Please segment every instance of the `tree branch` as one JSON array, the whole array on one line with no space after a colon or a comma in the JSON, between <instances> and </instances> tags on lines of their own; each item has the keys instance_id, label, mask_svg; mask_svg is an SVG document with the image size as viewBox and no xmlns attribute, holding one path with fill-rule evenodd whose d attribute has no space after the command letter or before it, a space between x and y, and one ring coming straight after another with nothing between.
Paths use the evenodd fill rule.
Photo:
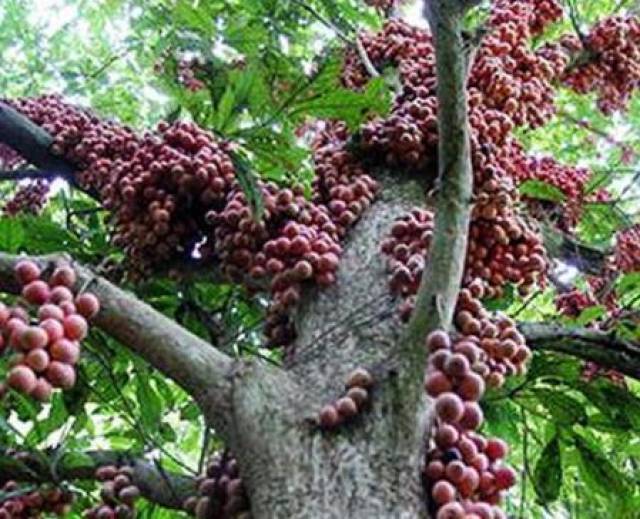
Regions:
<instances>
[{"instance_id":1,"label":"tree branch","mask_svg":"<svg viewBox=\"0 0 640 519\"><path fill-rule=\"evenodd\" d=\"M233 360L150 306L95 274L87 268L74 263L78 276L78 286L86 287L101 299L102 309L94 321L97 326L147 361L157 369L172 379L196 399L204 410L211 410L216 416L208 417L223 434L226 429L232 412L230 398L232 387L231 376L234 366ZM16 294L19 288L14 279L14 265L24 257L0 253L0 290ZM43 268L50 268L57 264L73 262L69 257L55 255L31 258Z\"/></svg>"},{"instance_id":2,"label":"tree branch","mask_svg":"<svg viewBox=\"0 0 640 519\"><path fill-rule=\"evenodd\" d=\"M462 20L464 9L461 3L442 0L428 0L425 4L425 11L432 29L436 51L439 143L439 185L436 202L434 239L417 297L416 307L407 329L403 346L415 371L421 374L424 366L424 338L432 329L450 327L463 273L467 246L471 206L473 174L471 164L466 82L467 64L462 34Z\"/></svg>"},{"instance_id":3,"label":"tree branch","mask_svg":"<svg viewBox=\"0 0 640 519\"><path fill-rule=\"evenodd\" d=\"M554 324L528 323L519 323L518 328L524 335L528 344L533 350L548 351L570 355L584 360L593 362L605 368L613 369L633 378L640 380L640 344L617 337L614 331L609 332L584 328L572 328Z\"/></svg>"},{"instance_id":4,"label":"tree branch","mask_svg":"<svg viewBox=\"0 0 640 519\"><path fill-rule=\"evenodd\" d=\"M65 454L54 464L52 460L56 452L42 453L33 453L18 463L4 463L1 456L2 473L0 473L0 484L11 480L23 483L50 484L55 480L60 481L88 480L95 479L96 468L109 465L129 464L134 469L133 482L140 488L141 494L144 498L163 507L171 509L181 509L185 499L196 494L197 490L195 478L168 472L156 464L141 458L136 458L125 452L111 451L90 451L82 454L74 453Z\"/></svg>"},{"instance_id":5,"label":"tree branch","mask_svg":"<svg viewBox=\"0 0 640 519\"><path fill-rule=\"evenodd\" d=\"M0 171L0 181L9 181L16 182L22 180L32 179L33 180L37 179L52 180L60 176L59 173L46 170L30 169L16 169L18 170L4 171Z\"/></svg>"}]
</instances>

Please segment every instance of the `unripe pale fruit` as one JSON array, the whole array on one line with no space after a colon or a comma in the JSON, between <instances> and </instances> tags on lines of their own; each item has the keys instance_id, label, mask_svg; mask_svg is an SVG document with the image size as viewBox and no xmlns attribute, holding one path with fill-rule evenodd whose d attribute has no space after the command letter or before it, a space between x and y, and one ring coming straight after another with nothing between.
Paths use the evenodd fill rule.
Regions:
<instances>
[{"instance_id":1,"label":"unripe pale fruit","mask_svg":"<svg viewBox=\"0 0 640 519\"><path fill-rule=\"evenodd\" d=\"M56 361L52 361L49 366L46 372L46 376L50 383L55 387L65 389L67 390L72 388L75 384L76 378L76 374L74 368L67 364Z\"/></svg>"},{"instance_id":2,"label":"unripe pale fruit","mask_svg":"<svg viewBox=\"0 0 640 519\"><path fill-rule=\"evenodd\" d=\"M29 326L21 333L20 340L21 345L24 350L30 350L39 348L43 348L49 343L49 338L46 331L42 328L38 326Z\"/></svg>"},{"instance_id":3,"label":"unripe pale fruit","mask_svg":"<svg viewBox=\"0 0 640 519\"><path fill-rule=\"evenodd\" d=\"M445 422L454 423L458 422L462 418L464 411L463 401L454 393L448 392L438 396L435 402L435 409L438 417Z\"/></svg>"},{"instance_id":4,"label":"unripe pale fruit","mask_svg":"<svg viewBox=\"0 0 640 519\"><path fill-rule=\"evenodd\" d=\"M76 308L78 312L82 316L87 319L91 319L97 315L100 309L100 304L98 298L94 295L90 293L83 293L78 296L75 301Z\"/></svg>"},{"instance_id":5,"label":"unripe pale fruit","mask_svg":"<svg viewBox=\"0 0 640 519\"><path fill-rule=\"evenodd\" d=\"M451 344L449 336L447 333L441 330L435 330L428 335L426 343L429 351L434 352L441 349L451 349Z\"/></svg>"},{"instance_id":6,"label":"unripe pale fruit","mask_svg":"<svg viewBox=\"0 0 640 519\"><path fill-rule=\"evenodd\" d=\"M63 324L66 337L71 340L80 341L84 339L87 334L88 328L86 320L81 315L75 314L71 314L64 318Z\"/></svg>"},{"instance_id":7,"label":"unripe pale fruit","mask_svg":"<svg viewBox=\"0 0 640 519\"><path fill-rule=\"evenodd\" d=\"M7 378L7 385L13 389L24 394L30 394L34 389L37 383L37 379L35 374L32 369L26 366L14 366L9 372Z\"/></svg>"},{"instance_id":8,"label":"unripe pale fruit","mask_svg":"<svg viewBox=\"0 0 640 519\"><path fill-rule=\"evenodd\" d=\"M358 414L358 409L356 404L352 398L346 397L342 397L335 402L335 406L338 412L341 416L345 418L349 418L354 416Z\"/></svg>"},{"instance_id":9,"label":"unripe pale fruit","mask_svg":"<svg viewBox=\"0 0 640 519\"><path fill-rule=\"evenodd\" d=\"M340 423L341 419L335 406L331 404L324 406L321 410L319 414L319 422L321 427L328 428L334 428Z\"/></svg>"},{"instance_id":10,"label":"unripe pale fruit","mask_svg":"<svg viewBox=\"0 0 640 519\"><path fill-rule=\"evenodd\" d=\"M367 402L369 398L369 394L367 390L361 387L355 386L357 387L351 387L347 392L346 396L351 399L355 402L359 409L363 407Z\"/></svg>"},{"instance_id":11,"label":"unripe pale fruit","mask_svg":"<svg viewBox=\"0 0 640 519\"><path fill-rule=\"evenodd\" d=\"M438 370L432 370L426 374L424 383L425 389L428 395L434 398L441 394L452 390L452 384L448 377L442 372Z\"/></svg>"},{"instance_id":12,"label":"unripe pale fruit","mask_svg":"<svg viewBox=\"0 0 640 519\"><path fill-rule=\"evenodd\" d=\"M483 379L477 373L469 372L460 382L457 389L457 393L465 400L474 401L480 400L485 390L485 384Z\"/></svg>"},{"instance_id":13,"label":"unripe pale fruit","mask_svg":"<svg viewBox=\"0 0 640 519\"><path fill-rule=\"evenodd\" d=\"M49 285L43 281L39 280L35 280L24 286L22 291L22 295L27 302L36 305L41 305L49 301L50 293Z\"/></svg>"},{"instance_id":14,"label":"unripe pale fruit","mask_svg":"<svg viewBox=\"0 0 640 519\"><path fill-rule=\"evenodd\" d=\"M515 484L517 477L516 472L510 467L500 467L494 471L495 480L496 488L505 490L511 487Z\"/></svg>"},{"instance_id":15,"label":"unripe pale fruit","mask_svg":"<svg viewBox=\"0 0 640 519\"><path fill-rule=\"evenodd\" d=\"M37 280L40 276L40 270L38 266L33 262L29 260L20 260L16 265L14 270L15 270L16 277L21 284L24 285L28 284L33 281Z\"/></svg>"},{"instance_id":16,"label":"unripe pale fruit","mask_svg":"<svg viewBox=\"0 0 640 519\"><path fill-rule=\"evenodd\" d=\"M499 438L490 438L487 442L485 453L491 461L495 461L506 457L508 453L508 446L506 442Z\"/></svg>"},{"instance_id":17,"label":"unripe pale fruit","mask_svg":"<svg viewBox=\"0 0 640 519\"><path fill-rule=\"evenodd\" d=\"M40 326L47 334L49 343L54 342L64 337L64 328L62 324L58 319L48 318L41 322Z\"/></svg>"},{"instance_id":18,"label":"unripe pale fruit","mask_svg":"<svg viewBox=\"0 0 640 519\"><path fill-rule=\"evenodd\" d=\"M436 519L466 519L468 516L465 515L464 509L460 503L454 502L447 503L438 510L436 517Z\"/></svg>"},{"instance_id":19,"label":"unripe pale fruit","mask_svg":"<svg viewBox=\"0 0 640 519\"><path fill-rule=\"evenodd\" d=\"M24 360L25 364L31 368L34 372L38 373L42 372L46 370L49 364L49 355L45 349L41 348L37 348L32 350L26 355Z\"/></svg>"},{"instance_id":20,"label":"unripe pale fruit","mask_svg":"<svg viewBox=\"0 0 640 519\"><path fill-rule=\"evenodd\" d=\"M356 387L361 387L367 389L373 385L373 378L369 372L365 369L361 368L357 368L351 372L348 376L346 384L347 388Z\"/></svg>"},{"instance_id":21,"label":"unripe pale fruit","mask_svg":"<svg viewBox=\"0 0 640 519\"><path fill-rule=\"evenodd\" d=\"M40 402L46 402L50 401L53 392L53 388L47 380L43 378L38 378L36 385L30 394L31 397Z\"/></svg>"},{"instance_id":22,"label":"unripe pale fruit","mask_svg":"<svg viewBox=\"0 0 640 519\"><path fill-rule=\"evenodd\" d=\"M76 274L73 268L69 266L62 266L55 269L50 278L49 282L51 286L63 286L68 288L72 288L76 282Z\"/></svg>"},{"instance_id":23,"label":"unripe pale fruit","mask_svg":"<svg viewBox=\"0 0 640 519\"><path fill-rule=\"evenodd\" d=\"M68 364L73 365L78 362L80 355L80 347L77 343L63 338L57 341L50 346L49 351L52 359L58 361Z\"/></svg>"},{"instance_id":24,"label":"unripe pale fruit","mask_svg":"<svg viewBox=\"0 0 640 519\"><path fill-rule=\"evenodd\" d=\"M456 492L454 486L450 483L444 480L440 480L433 485L432 492L432 496L434 500L437 504L442 505L449 503L455 500Z\"/></svg>"}]
</instances>

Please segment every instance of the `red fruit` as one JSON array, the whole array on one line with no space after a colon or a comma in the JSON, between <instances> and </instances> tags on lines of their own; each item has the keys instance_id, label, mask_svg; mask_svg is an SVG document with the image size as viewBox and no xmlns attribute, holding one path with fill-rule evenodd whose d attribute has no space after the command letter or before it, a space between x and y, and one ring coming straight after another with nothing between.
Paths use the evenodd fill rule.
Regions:
<instances>
[{"instance_id":1,"label":"red fruit","mask_svg":"<svg viewBox=\"0 0 640 519\"><path fill-rule=\"evenodd\" d=\"M480 427L483 421L483 413L479 405L475 402L464 402L464 409L462 418L460 420L460 426L468 430L475 430Z\"/></svg>"},{"instance_id":2,"label":"red fruit","mask_svg":"<svg viewBox=\"0 0 640 519\"><path fill-rule=\"evenodd\" d=\"M439 509L436 516L436 519L466 519L470 516L465 515L464 507L459 503L455 502L449 502Z\"/></svg>"},{"instance_id":3,"label":"red fruit","mask_svg":"<svg viewBox=\"0 0 640 519\"><path fill-rule=\"evenodd\" d=\"M15 390L25 394L30 394L34 389L37 383L37 379L35 374L32 369L26 366L14 366L9 372L7 379L7 385Z\"/></svg>"},{"instance_id":4,"label":"red fruit","mask_svg":"<svg viewBox=\"0 0 640 519\"><path fill-rule=\"evenodd\" d=\"M442 478L445 473L445 469L444 465L441 461L432 461L426 465L424 469L424 473L429 481L435 481Z\"/></svg>"},{"instance_id":5,"label":"red fruit","mask_svg":"<svg viewBox=\"0 0 640 519\"><path fill-rule=\"evenodd\" d=\"M75 385L76 375L74 368L67 364L57 361L52 361L49 366L46 372L46 377L51 384L55 387L65 389L70 389Z\"/></svg>"},{"instance_id":6,"label":"red fruit","mask_svg":"<svg viewBox=\"0 0 640 519\"><path fill-rule=\"evenodd\" d=\"M454 393L450 392L439 394L435 402L435 409L438 417L445 422L456 423L462 418L464 411L463 401Z\"/></svg>"},{"instance_id":7,"label":"red fruit","mask_svg":"<svg viewBox=\"0 0 640 519\"><path fill-rule=\"evenodd\" d=\"M56 268L50 278L49 282L51 286L62 286L66 287L71 288L75 285L77 277L74 269L69 266L63 266Z\"/></svg>"},{"instance_id":8,"label":"red fruit","mask_svg":"<svg viewBox=\"0 0 640 519\"><path fill-rule=\"evenodd\" d=\"M352 398L346 397L342 397L336 401L335 406L338 412L341 416L345 418L349 418L354 416L358 414L358 409L356 404Z\"/></svg>"},{"instance_id":9,"label":"red fruit","mask_svg":"<svg viewBox=\"0 0 640 519\"><path fill-rule=\"evenodd\" d=\"M75 314L71 314L64 318L63 324L66 337L71 340L81 341L86 337L88 329L87 321L81 315Z\"/></svg>"},{"instance_id":10,"label":"red fruit","mask_svg":"<svg viewBox=\"0 0 640 519\"><path fill-rule=\"evenodd\" d=\"M476 469L472 467L465 467L464 473L458 485L458 489L462 496L467 498L473 496L471 495L475 492L479 485L480 479L479 475Z\"/></svg>"},{"instance_id":11,"label":"red fruit","mask_svg":"<svg viewBox=\"0 0 640 519\"><path fill-rule=\"evenodd\" d=\"M464 463L458 460L456 460L449 463L446 467L445 472L447 479L455 485L457 485L463 478L465 473L466 467Z\"/></svg>"},{"instance_id":12,"label":"red fruit","mask_svg":"<svg viewBox=\"0 0 640 519\"><path fill-rule=\"evenodd\" d=\"M434 352L441 349L451 349L451 344L449 336L447 333L441 330L435 330L429 334L426 341L427 347L430 352Z\"/></svg>"},{"instance_id":13,"label":"red fruit","mask_svg":"<svg viewBox=\"0 0 640 519\"><path fill-rule=\"evenodd\" d=\"M459 438L459 434L457 430L454 426L447 424L442 424L438 426L435 436L435 440L438 447L445 450L454 446Z\"/></svg>"},{"instance_id":14,"label":"red fruit","mask_svg":"<svg viewBox=\"0 0 640 519\"><path fill-rule=\"evenodd\" d=\"M434 500L437 504L442 505L449 503L455 500L456 493L455 489L452 484L444 480L440 480L433 485L432 492L432 496Z\"/></svg>"},{"instance_id":15,"label":"red fruit","mask_svg":"<svg viewBox=\"0 0 640 519\"><path fill-rule=\"evenodd\" d=\"M65 332L62 324L58 319L49 318L41 322L40 326L47 334L49 342L50 343L54 342L64 337Z\"/></svg>"},{"instance_id":16,"label":"red fruit","mask_svg":"<svg viewBox=\"0 0 640 519\"><path fill-rule=\"evenodd\" d=\"M31 350L25 357L24 362L28 366L34 371L38 373L42 372L46 370L49 364L49 354L41 348Z\"/></svg>"},{"instance_id":17,"label":"red fruit","mask_svg":"<svg viewBox=\"0 0 640 519\"><path fill-rule=\"evenodd\" d=\"M65 301L73 302L73 293L65 286L60 285L55 287L51 290L50 297L51 302L55 304L59 304Z\"/></svg>"},{"instance_id":18,"label":"red fruit","mask_svg":"<svg viewBox=\"0 0 640 519\"><path fill-rule=\"evenodd\" d=\"M67 364L73 365L78 362L80 355L80 348L78 343L62 338L51 345L49 350L52 359Z\"/></svg>"},{"instance_id":19,"label":"red fruit","mask_svg":"<svg viewBox=\"0 0 640 519\"><path fill-rule=\"evenodd\" d=\"M30 283L36 280L40 277L40 270L38 266L33 262L29 260L20 260L16 265L14 270L17 278L21 285L25 285Z\"/></svg>"},{"instance_id":20,"label":"red fruit","mask_svg":"<svg viewBox=\"0 0 640 519\"><path fill-rule=\"evenodd\" d=\"M329 404L324 406L321 410L319 414L319 422L321 427L328 428L334 428L340 423L341 419L334 405Z\"/></svg>"},{"instance_id":21,"label":"red fruit","mask_svg":"<svg viewBox=\"0 0 640 519\"><path fill-rule=\"evenodd\" d=\"M460 353L455 353L448 358L445 363L444 367L444 371L450 376L456 377L460 377L464 376L469 373L470 369L469 361L466 356Z\"/></svg>"},{"instance_id":22,"label":"red fruit","mask_svg":"<svg viewBox=\"0 0 640 519\"><path fill-rule=\"evenodd\" d=\"M23 287L22 295L25 299L28 302L35 305L41 305L47 302L50 296L50 292L49 285L43 281L39 280L35 280Z\"/></svg>"},{"instance_id":23,"label":"red fruit","mask_svg":"<svg viewBox=\"0 0 640 519\"><path fill-rule=\"evenodd\" d=\"M451 391L452 387L451 381L449 379L444 373L438 370L433 370L426 374L424 383L425 389L428 395L434 398L443 393Z\"/></svg>"},{"instance_id":24,"label":"red fruit","mask_svg":"<svg viewBox=\"0 0 640 519\"><path fill-rule=\"evenodd\" d=\"M39 326L30 326L22 331L20 338L20 343L23 349L29 350L46 347L49 341L49 337L45 329Z\"/></svg>"},{"instance_id":25,"label":"red fruit","mask_svg":"<svg viewBox=\"0 0 640 519\"><path fill-rule=\"evenodd\" d=\"M90 319L97 315L100 309L100 304L98 298L94 295L90 293L83 293L78 296L75 301L76 308L79 314L86 318L86 319Z\"/></svg>"},{"instance_id":26,"label":"red fruit","mask_svg":"<svg viewBox=\"0 0 640 519\"><path fill-rule=\"evenodd\" d=\"M503 489L507 489L515 485L517 479L517 475L515 471L510 467L500 467L494 471L495 481L496 487L501 490Z\"/></svg>"},{"instance_id":27,"label":"red fruit","mask_svg":"<svg viewBox=\"0 0 640 519\"><path fill-rule=\"evenodd\" d=\"M474 401L480 400L485 390L485 384L483 379L477 373L469 372L460 382L457 389L457 393L465 400Z\"/></svg>"},{"instance_id":28,"label":"red fruit","mask_svg":"<svg viewBox=\"0 0 640 519\"><path fill-rule=\"evenodd\" d=\"M56 319L54 320L62 321L64 317L64 313L62 309L58 306L53 304L45 304L39 308L38 313L38 318L40 321L44 321L48 319Z\"/></svg>"},{"instance_id":29,"label":"red fruit","mask_svg":"<svg viewBox=\"0 0 640 519\"><path fill-rule=\"evenodd\" d=\"M30 394L31 397L38 401L43 402L48 402L51 398L53 392L53 388L47 380L43 378L38 378L36 385Z\"/></svg>"},{"instance_id":30,"label":"red fruit","mask_svg":"<svg viewBox=\"0 0 640 519\"><path fill-rule=\"evenodd\" d=\"M304 280L309 279L313 276L313 267L307 260L302 260L297 262L293 270L296 279L300 281Z\"/></svg>"},{"instance_id":31,"label":"red fruit","mask_svg":"<svg viewBox=\"0 0 640 519\"><path fill-rule=\"evenodd\" d=\"M71 315L77 313L77 311L75 305L72 301L63 301L63 302L59 304L59 307L63 312L65 316Z\"/></svg>"},{"instance_id":32,"label":"red fruit","mask_svg":"<svg viewBox=\"0 0 640 519\"><path fill-rule=\"evenodd\" d=\"M492 438L487 441L487 445L485 451L485 453L491 461L495 461L506 457L508 453L508 447L507 443L503 440L498 438Z\"/></svg>"}]
</instances>

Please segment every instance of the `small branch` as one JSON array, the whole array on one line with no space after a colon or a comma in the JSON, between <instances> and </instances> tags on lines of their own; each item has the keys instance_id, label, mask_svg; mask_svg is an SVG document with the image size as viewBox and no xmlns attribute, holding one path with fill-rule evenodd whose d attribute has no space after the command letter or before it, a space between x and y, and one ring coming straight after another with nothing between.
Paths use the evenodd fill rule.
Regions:
<instances>
[{"instance_id":1,"label":"small branch","mask_svg":"<svg viewBox=\"0 0 640 519\"><path fill-rule=\"evenodd\" d=\"M19 170L4 171L0 171L0 181L9 181L16 182L30 179L34 180L38 179L51 180L61 176L59 173L53 172L47 170L29 169L17 169Z\"/></svg>"},{"instance_id":2,"label":"small branch","mask_svg":"<svg viewBox=\"0 0 640 519\"><path fill-rule=\"evenodd\" d=\"M78 286L85 287L98 296L102 304L102 309L94 321L97 326L147 361L158 370L172 379L196 399L204 410L211 410L212 420L224 433L232 412L230 398L232 386L230 375L235 364L232 359L134 296L124 291L80 265L74 263L78 276ZM16 294L18 287L14 280L13 268L22 257L0 253L0 290ZM56 264L73 262L70 258L55 255L31 258L44 268L50 268Z\"/></svg>"},{"instance_id":3,"label":"small branch","mask_svg":"<svg viewBox=\"0 0 640 519\"><path fill-rule=\"evenodd\" d=\"M437 328L448 329L451 325L453 313L463 274L467 246L471 207L473 174L471 162L466 82L467 74L467 62L462 31L463 4L442 0L426 0L425 9L434 37L438 83L439 172L435 214L435 232L427 264L417 296L416 306L404 338L403 345L414 377L422 373L424 365L424 340L429 331Z\"/></svg>"},{"instance_id":4,"label":"small branch","mask_svg":"<svg viewBox=\"0 0 640 519\"><path fill-rule=\"evenodd\" d=\"M584 360L593 362L604 368L613 369L640 381L640 344L617 337L615 331L608 332L583 328L571 328L560 325L532 323L520 323L517 328L524 334L528 344L533 350L544 351L566 354Z\"/></svg>"},{"instance_id":5,"label":"small branch","mask_svg":"<svg viewBox=\"0 0 640 519\"><path fill-rule=\"evenodd\" d=\"M363 44L359 36L356 36L355 41L356 48L359 56L367 72L372 78L376 78L380 76L380 74L375 67L371 61Z\"/></svg>"},{"instance_id":6,"label":"small branch","mask_svg":"<svg viewBox=\"0 0 640 519\"><path fill-rule=\"evenodd\" d=\"M134 470L133 482L140 488L142 496L146 499L163 507L177 510L182 508L182 504L186 498L196 494L197 490L195 478L167 472L156 464L133 456L128 453L115 451L91 451L84 453L67 453L55 462L56 482L82 480L95 480L95 472L97 468L108 465L129 464ZM34 453L21 463L4 466L0 478L0 484L10 480L22 483L43 484L51 484L53 460L57 455L56 451L44 453Z\"/></svg>"}]
</instances>

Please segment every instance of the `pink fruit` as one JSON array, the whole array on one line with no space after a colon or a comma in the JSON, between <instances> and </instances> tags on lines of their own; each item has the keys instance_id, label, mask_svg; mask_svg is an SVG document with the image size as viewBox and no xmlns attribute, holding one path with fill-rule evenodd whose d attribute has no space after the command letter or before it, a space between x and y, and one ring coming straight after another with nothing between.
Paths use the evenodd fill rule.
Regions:
<instances>
[{"instance_id":1,"label":"pink fruit","mask_svg":"<svg viewBox=\"0 0 640 519\"><path fill-rule=\"evenodd\" d=\"M424 383L427 394L434 398L443 393L451 391L452 385L448 377L442 372L438 370L432 370L426 374Z\"/></svg>"},{"instance_id":2,"label":"pink fruit","mask_svg":"<svg viewBox=\"0 0 640 519\"><path fill-rule=\"evenodd\" d=\"M71 315L77 313L77 311L75 305L72 301L64 301L58 305L61 310L63 311L65 317L66 316Z\"/></svg>"},{"instance_id":3,"label":"pink fruit","mask_svg":"<svg viewBox=\"0 0 640 519\"><path fill-rule=\"evenodd\" d=\"M339 424L341 419L335 406L329 404L322 408L319 414L319 422L322 427L327 428L334 428Z\"/></svg>"},{"instance_id":4,"label":"pink fruit","mask_svg":"<svg viewBox=\"0 0 640 519\"><path fill-rule=\"evenodd\" d=\"M35 280L23 287L22 295L25 299L28 302L35 305L41 305L47 302L50 296L50 292L49 285L43 281L39 280Z\"/></svg>"},{"instance_id":5,"label":"pink fruit","mask_svg":"<svg viewBox=\"0 0 640 519\"><path fill-rule=\"evenodd\" d=\"M51 398L53 392L53 388L47 380L43 378L39 378L33 390L31 391L30 396L36 400L42 402L48 402Z\"/></svg>"},{"instance_id":6,"label":"pink fruit","mask_svg":"<svg viewBox=\"0 0 640 519\"><path fill-rule=\"evenodd\" d=\"M477 374L472 372L468 372L461 381L457 389L457 393L465 400L474 401L480 400L485 390L485 384L483 379Z\"/></svg>"},{"instance_id":7,"label":"pink fruit","mask_svg":"<svg viewBox=\"0 0 640 519\"><path fill-rule=\"evenodd\" d=\"M468 430L475 430L480 427L482 423L484 418L483 413L479 405L475 402L464 402L464 409L462 418L460 420L460 426Z\"/></svg>"},{"instance_id":8,"label":"pink fruit","mask_svg":"<svg viewBox=\"0 0 640 519\"><path fill-rule=\"evenodd\" d=\"M466 519L470 516L465 515L464 509L460 503L454 502L449 502L440 508L437 512L436 519Z\"/></svg>"},{"instance_id":9,"label":"pink fruit","mask_svg":"<svg viewBox=\"0 0 640 519\"><path fill-rule=\"evenodd\" d=\"M38 279L40 275L40 270L38 266L33 262L29 260L20 260L16 265L14 270L17 278L21 285L25 285L30 283Z\"/></svg>"},{"instance_id":10,"label":"pink fruit","mask_svg":"<svg viewBox=\"0 0 640 519\"><path fill-rule=\"evenodd\" d=\"M36 386L37 380L36 376L32 369L26 366L14 366L9 372L7 379L7 385L15 390L25 394L30 394Z\"/></svg>"},{"instance_id":11,"label":"pink fruit","mask_svg":"<svg viewBox=\"0 0 640 519\"><path fill-rule=\"evenodd\" d=\"M62 321L64 317L64 313L62 309L58 306L53 304L45 304L39 308L38 313L38 320L43 321L49 319L55 319L59 321Z\"/></svg>"},{"instance_id":12,"label":"pink fruit","mask_svg":"<svg viewBox=\"0 0 640 519\"><path fill-rule=\"evenodd\" d=\"M50 360L49 355L44 349L40 348L32 350L26 355L24 360L25 364L31 368L34 372L39 373L44 371L47 369Z\"/></svg>"},{"instance_id":13,"label":"pink fruit","mask_svg":"<svg viewBox=\"0 0 640 519\"><path fill-rule=\"evenodd\" d=\"M426 342L429 351L434 352L441 349L450 349L451 343L449 337L447 333L441 330L435 330L428 335Z\"/></svg>"},{"instance_id":14,"label":"pink fruit","mask_svg":"<svg viewBox=\"0 0 640 519\"><path fill-rule=\"evenodd\" d=\"M497 438L492 438L487 441L487 445L485 451L486 454L491 461L495 461L506 457L508 453L508 446L504 440Z\"/></svg>"},{"instance_id":15,"label":"pink fruit","mask_svg":"<svg viewBox=\"0 0 640 519\"><path fill-rule=\"evenodd\" d=\"M457 430L454 426L447 424L442 424L438 426L436 433L435 439L437 446L442 449L447 449L453 447L459 439L459 434Z\"/></svg>"},{"instance_id":16,"label":"pink fruit","mask_svg":"<svg viewBox=\"0 0 640 519\"><path fill-rule=\"evenodd\" d=\"M73 302L73 293L65 286L60 285L55 287L51 290L50 297L51 302L58 305L63 302L68 301Z\"/></svg>"},{"instance_id":17,"label":"pink fruit","mask_svg":"<svg viewBox=\"0 0 640 519\"><path fill-rule=\"evenodd\" d=\"M49 337L44 329L39 326L30 326L22 331L20 338L20 343L23 349L29 350L46 347L49 341Z\"/></svg>"},{"instance_id":18,"label":"pink fruit","mask_svg":"<svg viewBox=\"0 0 640 519\"><path fill-rule=\"evenodd\" d=\"M76 309L81 315L87 319L90 319L97 315L100 309L100 304L98 298L94 295L90 293L83 293L78 296L75 301Z\"/></svg>"},{"instance_id":19,"label":"pink fruit","mask_svg":"<svg viewBox=\"0 0 640 519\"><path fill-rule=\"evenodd\" d=\"M50 345L50 354L52 359L58 361L68 364L73 365L78 362L80 355L80 348L78 343L63 338Z\"/></svg>"},{"instance_id":20,"label":"pink fruit","mask_svg":"<svg viewBox=\"0 0 640 519\"><path fill-rule=\"evenodd\" d=\"M342 417L347 418L352 417L358 414L357 404L351 398L347 397L343 397L336 401L335 406L338 412Z\"/></svg>"},{"instance_id":21,"label":"pink fruit","mask_svg":"<svg viewBox=\"0 0 640 519\"><path fill-rule=\"evenodd\" d=\"M47 334L49 341L49 343L54 342L64 337L65 331L63 326L61 322L57 320L52 318L48 318L41 322L40 326Z\"/></svg>"},{"instance_id":22,"label":"pink fruit","mask_svg":"<svg viewBox=\"0 0 640 519\"><path fill-rule=\"evenodd\" d=\"M76 375L74 368L67 364L56 361L52 361L49 366L46 372L46 377L52 386L64 389L70 389L75 385Z\"/></svg>"},{"instance_id":23,"label":"pink fruit","mask_svg":"<svg viewBox=\"0 0 640 519\"><path fill-rule=\"evenodd\" d=\"M454 487L448 482L444 480L440 480L433 485L432 492L432 496L434 500L437 504L442 505L449 503L455 500L456 492Z\"/></svg>"},{"instance_id":24,"label":"pink fruit","mask_svg":"<svg viewBox=\"0 0 640 519\"><path fill-rule=\"evenodd\" d=\"M66 287L71 288L75 285L76 281L76 275L74 269L69 266L62 266L55 269L49 280L51 286L62 286Z\"/></svg>"},{"instance_id":25,"label":"pink fruit","mask_svg":"<svg viewBox=\"0 0 640 519\"><path fill-rule=\"evenodd\" d=\"M85 319L81 315L77 314L72 314L65 317L63 323L65 334L68 339L73 340L80 341L86 337L88 329L87 323Z\"/></svg>"},{"instance_id":26,"label":"pink fruit","mask_svg":"<svg viewBox=\"0 0 640 519\"><path fill-rule=\"evenodd\" d=\"M439 394L435 402L435 409L438 417L445 422L453 423L457 422L462 418L464 411L463 401L454 393L450 392Z\"/></svg>"}]
</instances>

